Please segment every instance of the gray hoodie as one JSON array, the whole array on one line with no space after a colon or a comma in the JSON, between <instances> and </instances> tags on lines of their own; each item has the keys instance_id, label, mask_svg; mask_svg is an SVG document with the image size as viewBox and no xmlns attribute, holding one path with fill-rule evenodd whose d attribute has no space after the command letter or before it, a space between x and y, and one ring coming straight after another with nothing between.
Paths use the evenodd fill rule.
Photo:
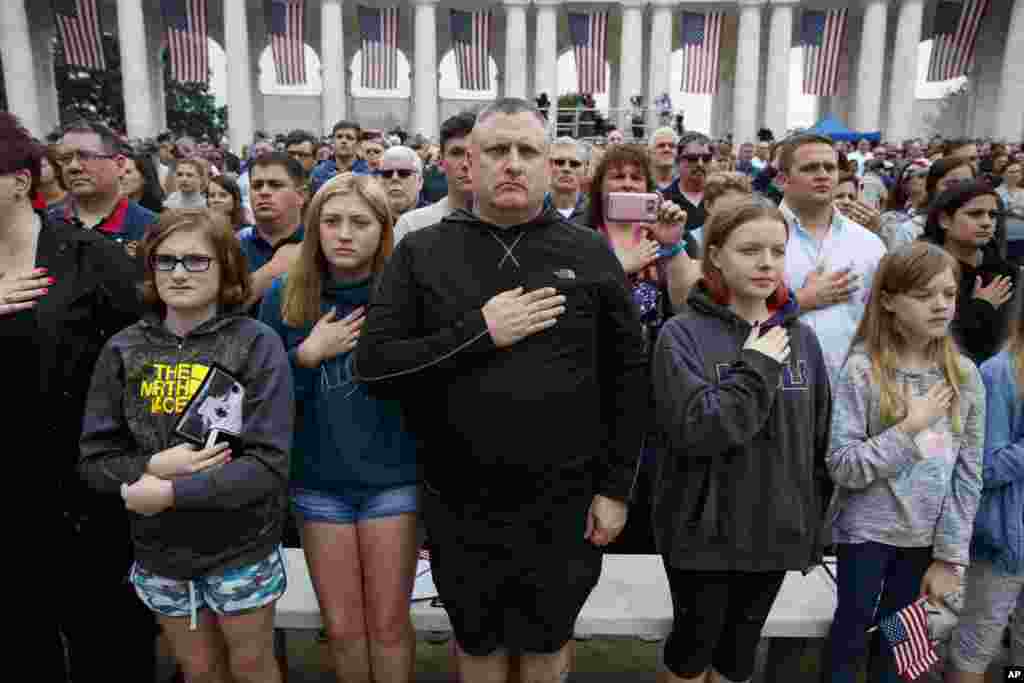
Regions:
<instances>
[{"instance_id":1,"label":"gray hoodie","mask_svg":"<svg viewBox=\"0 0 1024 683\"><path fill-rule=\"evenodd\" d=\"M164 577L183 580L261 561L279 544L287 502L286 495L294 415L293 381L289 361L280 338L270 327L247 317L224 314L201 325L183 339L169 332L156 317L147 318L112 337L101 353L95 369L84 416L79 471L88 484L97 491L117 495L122 484L132 484L143 475L151 455L186 441L173 432L184 408L211 367L219 364L240 382L245 389L240 446L233 446L232 462L173 480L174 505L153 517L131 514L131 530L138 562L149 571Z\"/></svg>"}]
</instances>

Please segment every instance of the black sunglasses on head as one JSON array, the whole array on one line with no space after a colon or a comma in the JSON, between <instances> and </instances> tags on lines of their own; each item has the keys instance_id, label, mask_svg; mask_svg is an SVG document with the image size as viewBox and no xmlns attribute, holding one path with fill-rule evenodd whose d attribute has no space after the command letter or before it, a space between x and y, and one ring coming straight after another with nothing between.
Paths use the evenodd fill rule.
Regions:
<instances>
[{"instance_id":1,"label":"black sunglasses on head","mask_svg":"<svg viewBox=\"0 0 1024 683\"><path fill-rule=\"evenodd\" d=\"M374 176L381 177L391 180L396 173L401 179L407 179L416 173L415 171L408 169L389 169L387 170L380 170L374 171Z\"/></svg>"}]
</instances>

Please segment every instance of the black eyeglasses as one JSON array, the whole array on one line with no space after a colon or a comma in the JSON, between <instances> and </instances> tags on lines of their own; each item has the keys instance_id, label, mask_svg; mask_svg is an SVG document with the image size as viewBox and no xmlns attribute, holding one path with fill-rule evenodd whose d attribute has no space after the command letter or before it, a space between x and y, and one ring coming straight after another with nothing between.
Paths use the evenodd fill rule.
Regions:
<instances>
[{"instance_id":1,"label":"black eyeglasses","mask_svg":"<svg viewBox=\"0 0 1024 683\"><path fill-rule=\"evenodd\" d=\"M711 162L713 158L713 154L687 154L685 155L679 155L679 160L684 160L690 163L696 163L700 161L706 164Z\"/></svg>"},{"instance_id":2,"label":"black eyeglasses","mask_svg":"<svg viewBox=\"0 0 1024 683\"><path fill-rule=\"evenodd\" d=\"M573 159L560 159L551 159L551 164L556 167L561 168L568 164L570 168L575 169L579 168L584 164L581 161Z\"/></svg>"},{"instance_id":3,"label":"black eyeglasses","mask_svg":"<svg viewBox=\"0 0 1024 683\"><path fill-rule=\"evenodd\" d=\"M180 258L172 255L164 254L158 254L153 257L153 265L156 270L162 272L173 272L179 263L183 265L184 269L188 272L193 273L204 272L208 271L214 258L208 256L197 254L187 254Z\"/></svg>"},{"instance_id":4,"label":"black eyeglasses","mask_svg":"<svg viewBox=\"0 0 1024 683\"><path fill-rule=\"evenodd\" d=\"M389 169L385 170L378 170L374 172L374 176L378 177L382 177L389 180L391 180L396 173L400 179L407 179L416 173L415 171L408 169Z\"/></svg>"}]
</instances>

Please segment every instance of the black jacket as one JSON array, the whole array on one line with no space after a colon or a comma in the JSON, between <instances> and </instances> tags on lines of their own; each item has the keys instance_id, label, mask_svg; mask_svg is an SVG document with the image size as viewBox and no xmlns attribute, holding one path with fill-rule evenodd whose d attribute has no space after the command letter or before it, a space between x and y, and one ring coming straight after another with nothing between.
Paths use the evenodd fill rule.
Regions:
<instances>
[{"instance_id":1,"label":"black jacket","mask_svg":"<svg viewBox=\"0 0 1024 683\"><path fill-rule=\"evenodd\" d=\"M47 219L40 213L44 223L38 241L36 267L45 267L56 281L35 307L3 322L5 355L14 367L15 413L10 423L31 427L24 435L33 452L44 454L51 468L46 471L47 480L57 486L57 506L75 519L107 513L123 517L123 503L119 498L93 495L77 476L78 443L85 401L94 365L104 343L115 333L136 321L143 310L137 289L139 270L120 245L97 233L77 228L59 220Z\"/></svg>"},{"instance_id":2,"label":"black jacket","mask_svg":"<svg viewBox=\"0 0 1024 683\"><path fill-rule=\"evenodd\" d=\"M831 404L828 374L815 333L798 319L799 310L793 299L765 324L782 324L789 333L791 355L785 366L758 352L742 349L752 327L726 307L714 303L701 284L689 296L688 309L665 324L656 345L652 372L658 429L654 444L658 460L653 497L653 523L658 550L674 567L692 570L770 571L803 570L817 563L821 555L823 511L831 489L824 461L828 453Z\"/></svg>"},{"instance_id":3,"label":"black jacket","mask_svg":"<svg viewBox=\"0 0 1024 683\"><path fill-rule=\"evenodd\" d=\"M620 263L598 233L567 223L557 211L547 210L527 224L504 229L487 223L466 211L458 211L436 225L410 234L399 243L373 296L353 364L353 375L380 395L400 397L412 432L419 440L425 481L448 500L487 501L489 506L503 509L557 494L561 478L571 471L592 473L594 492L627 501L633 484L649 407L648 371L637 317ZM501 350L495 347L481 309L495 294L521 286L529 290L552 285L567 297L566 310L555 326Z\"/></svg>"}]
</instances>

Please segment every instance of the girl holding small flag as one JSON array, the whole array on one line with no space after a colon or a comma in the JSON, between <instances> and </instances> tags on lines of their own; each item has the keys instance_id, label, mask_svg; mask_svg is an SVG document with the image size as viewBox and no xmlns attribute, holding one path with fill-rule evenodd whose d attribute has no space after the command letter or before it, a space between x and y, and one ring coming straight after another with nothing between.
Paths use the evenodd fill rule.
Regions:
<instances>
[{"instance_id":1,"label":"girl holding small flag","mask_svg":"<svg viewBox=\"0 0 1024 683\"><path fill-rule=\"evenodd\" d=\"M967 566L972 526L981 491L981 459L985 409L984 388L976 367L957 351L949 330L956 308L959 269L954 258L935 245L917 242L889 253L879 264L874 291L835 386L835 406L828 467L836 488L827 520L838 555L838 604L828 644L827 680L833 683L854 683L858 662L873 636L871 681L894 683L899 680L895 660L881 633L867 634L871 627L924 596L936 603L959 586L958 566Z\"/></svg>"}]
</instances>

